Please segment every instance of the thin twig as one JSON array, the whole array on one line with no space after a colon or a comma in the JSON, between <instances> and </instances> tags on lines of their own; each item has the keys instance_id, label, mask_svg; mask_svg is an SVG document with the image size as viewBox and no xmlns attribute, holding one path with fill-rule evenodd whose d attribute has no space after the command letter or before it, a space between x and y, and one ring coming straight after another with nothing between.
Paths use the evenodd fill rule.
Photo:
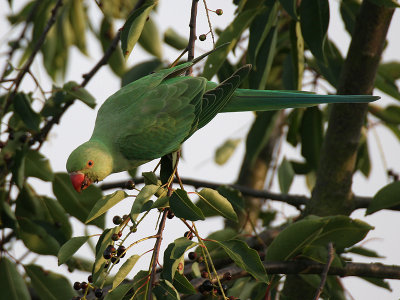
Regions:
<instances>
[{"instance_id":1,"label":"thin twig","mask_svg":"<svg viewBox=\"0 0 400 300\"><path fill-rule=\"evenodd\" d=\"M212 38L213 44L214 49L215 47L215 39L212 26L209 15L208 10L209 12L207 5L206 0L203 0L203 5L204 3L206 15L209 27Z\"/></svg>"},{"instance_id":2,"label":"thin twig","mask_svg":"<svg viewBox=\"0 0 400 300\"><path fill-rule=\"evenodd\" d=\"M334 250L332 242L329 242L328 247L328 255L327 262L325 266L321 275L321 281L319 286L317 290L315 295L314 300L318 300L323 290L328 274L330 267L334 258Z\"/></svg>"},{"instance_id":3,"label":"thin twig","mask_svg":"<svg viewBox=\"0 0 400 300\"><path fill-rule=\"evenodd\" d=\"M152 300L153 298L152 291L152 287L155 281L156 275L156 270L160 248L163 237L163 230L164 230L169 209L165 209L163 213L162 217L157 234L158 237L157 237L155 245L153 254L151 270L148 290L147 297L148 300Z\"/></svg>"},{"instance_id":4,"label":"thin twig","mask_svg":"<svg viewBox=\"0 0 400 300\"><path fill-rule=\"evenodd\" d=\"M195 41L197 39L196 32L196 27L197 11L198 1L200 0L192 0L191 15L189 26L190 28L190 32L188 44L187 48L188 50L188 61L192 61L194 59L194 55ZM192 72L192 68L191 68L186 71L187 76L191 74Z\"/></svg>"},{"instance_id":5,"label":"thin twig","mask_svg":"<svg viewBox=\"0 0 400 300\"><path fill-rule=\"evenodd\" d=\"M6 112L14 97L24 76L28 72L31 65L34 59L41 48L49 31L56 21L56 16L59 9L63 4L62 0L58 0L51 12L51 16L46 25L41 35L36 43L30 56L17 76L14 82L13 87L14 85L14 90L9 96L4 107L3 113Z\"/></svg>"}]
</instances>

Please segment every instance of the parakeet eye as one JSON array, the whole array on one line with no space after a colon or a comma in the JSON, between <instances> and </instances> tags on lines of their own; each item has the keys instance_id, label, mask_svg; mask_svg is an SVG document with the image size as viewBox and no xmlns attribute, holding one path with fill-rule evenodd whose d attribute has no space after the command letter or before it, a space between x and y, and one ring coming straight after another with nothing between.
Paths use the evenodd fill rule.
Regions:
<instances>
[{"instance_id":1,"label":"parakeet eye","mask_svg":"<svg viewBox=\"0 0 400 300\"><path fill-rule=\"evenodd\" d=\"M87 167L92 167L94 164L95 163L91 160L90 159L87 163Z\"/></svg>"}]
</instances>

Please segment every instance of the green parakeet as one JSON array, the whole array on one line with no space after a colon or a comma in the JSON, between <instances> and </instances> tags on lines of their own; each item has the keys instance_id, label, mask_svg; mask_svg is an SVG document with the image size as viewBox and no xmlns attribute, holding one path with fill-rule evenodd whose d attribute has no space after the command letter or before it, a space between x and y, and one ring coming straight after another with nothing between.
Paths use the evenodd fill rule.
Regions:
<instances>
[{"instance_id":1,"label":"green parakeet","mask_svg":"<svg viewBox=\"0 0 400 300\"><path fill-rule=\"evenodd\" d=\"M181 76L184 72L208 53L191 62L188 62L172 68L162 70L144 77L125 86L107 99L101 107L98 112L94 130L90 140L81 145L72 152L68 159L66 167L74 187L77 191L83 190L93 182L101 181L110 174L131 169L152 160L178 150L183 142L198 130L207 124L220 112L259 111L275 110L287 108L305 107L322 103L355 102L370 102L380 98L376 96L364 95L319 95L307 93L288 91L274 91L237 89L241 82L249 73L251 66L245 65L232 74L228 79L218 85L201 77Z\"/></svg>"}]
</instances>

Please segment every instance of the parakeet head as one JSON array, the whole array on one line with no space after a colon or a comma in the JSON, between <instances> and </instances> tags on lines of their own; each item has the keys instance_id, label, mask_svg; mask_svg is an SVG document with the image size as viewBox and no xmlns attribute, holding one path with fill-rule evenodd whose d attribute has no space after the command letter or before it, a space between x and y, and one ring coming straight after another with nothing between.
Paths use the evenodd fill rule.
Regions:
<instances>
[{"instance_id":1,"label":"parakeet head","mask_svg":"<svg viewBox=\"0 0 400 300\"><path fill-rule=\"evenodd\" d=\"M79 192L88 187L91 183L103 180L107 176L112 172L113 166L113 161L112 156L106 146L100 142L96 141L88 141L77 148L71 153L67 161L66 167L71 179L72 184L77 192Z\"/></svg>"}]
</instances>

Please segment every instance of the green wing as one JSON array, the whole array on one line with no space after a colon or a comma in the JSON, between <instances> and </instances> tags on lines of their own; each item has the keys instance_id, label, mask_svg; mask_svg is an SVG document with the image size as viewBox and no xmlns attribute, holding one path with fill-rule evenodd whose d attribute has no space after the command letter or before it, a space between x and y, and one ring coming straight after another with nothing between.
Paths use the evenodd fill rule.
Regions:
<instances>
[{"instance_id":1,"label":"green wing","mask_svg":"<svg viewBox=\"0 0 400 300\"><path fill-rule=\"evenodd\" d=\"M180 145L190 133L193 127L196 127L198 119L195 112L199 110L200 101L205 89L206 79L202 78L182 77L167 80L156 87L146 91L139 100L134 102L125 110L120 129L124 130L119 134L115 141L118 151L126 158L130 160L152 160L179 149Z\"/></svg>"}]
</instances>

